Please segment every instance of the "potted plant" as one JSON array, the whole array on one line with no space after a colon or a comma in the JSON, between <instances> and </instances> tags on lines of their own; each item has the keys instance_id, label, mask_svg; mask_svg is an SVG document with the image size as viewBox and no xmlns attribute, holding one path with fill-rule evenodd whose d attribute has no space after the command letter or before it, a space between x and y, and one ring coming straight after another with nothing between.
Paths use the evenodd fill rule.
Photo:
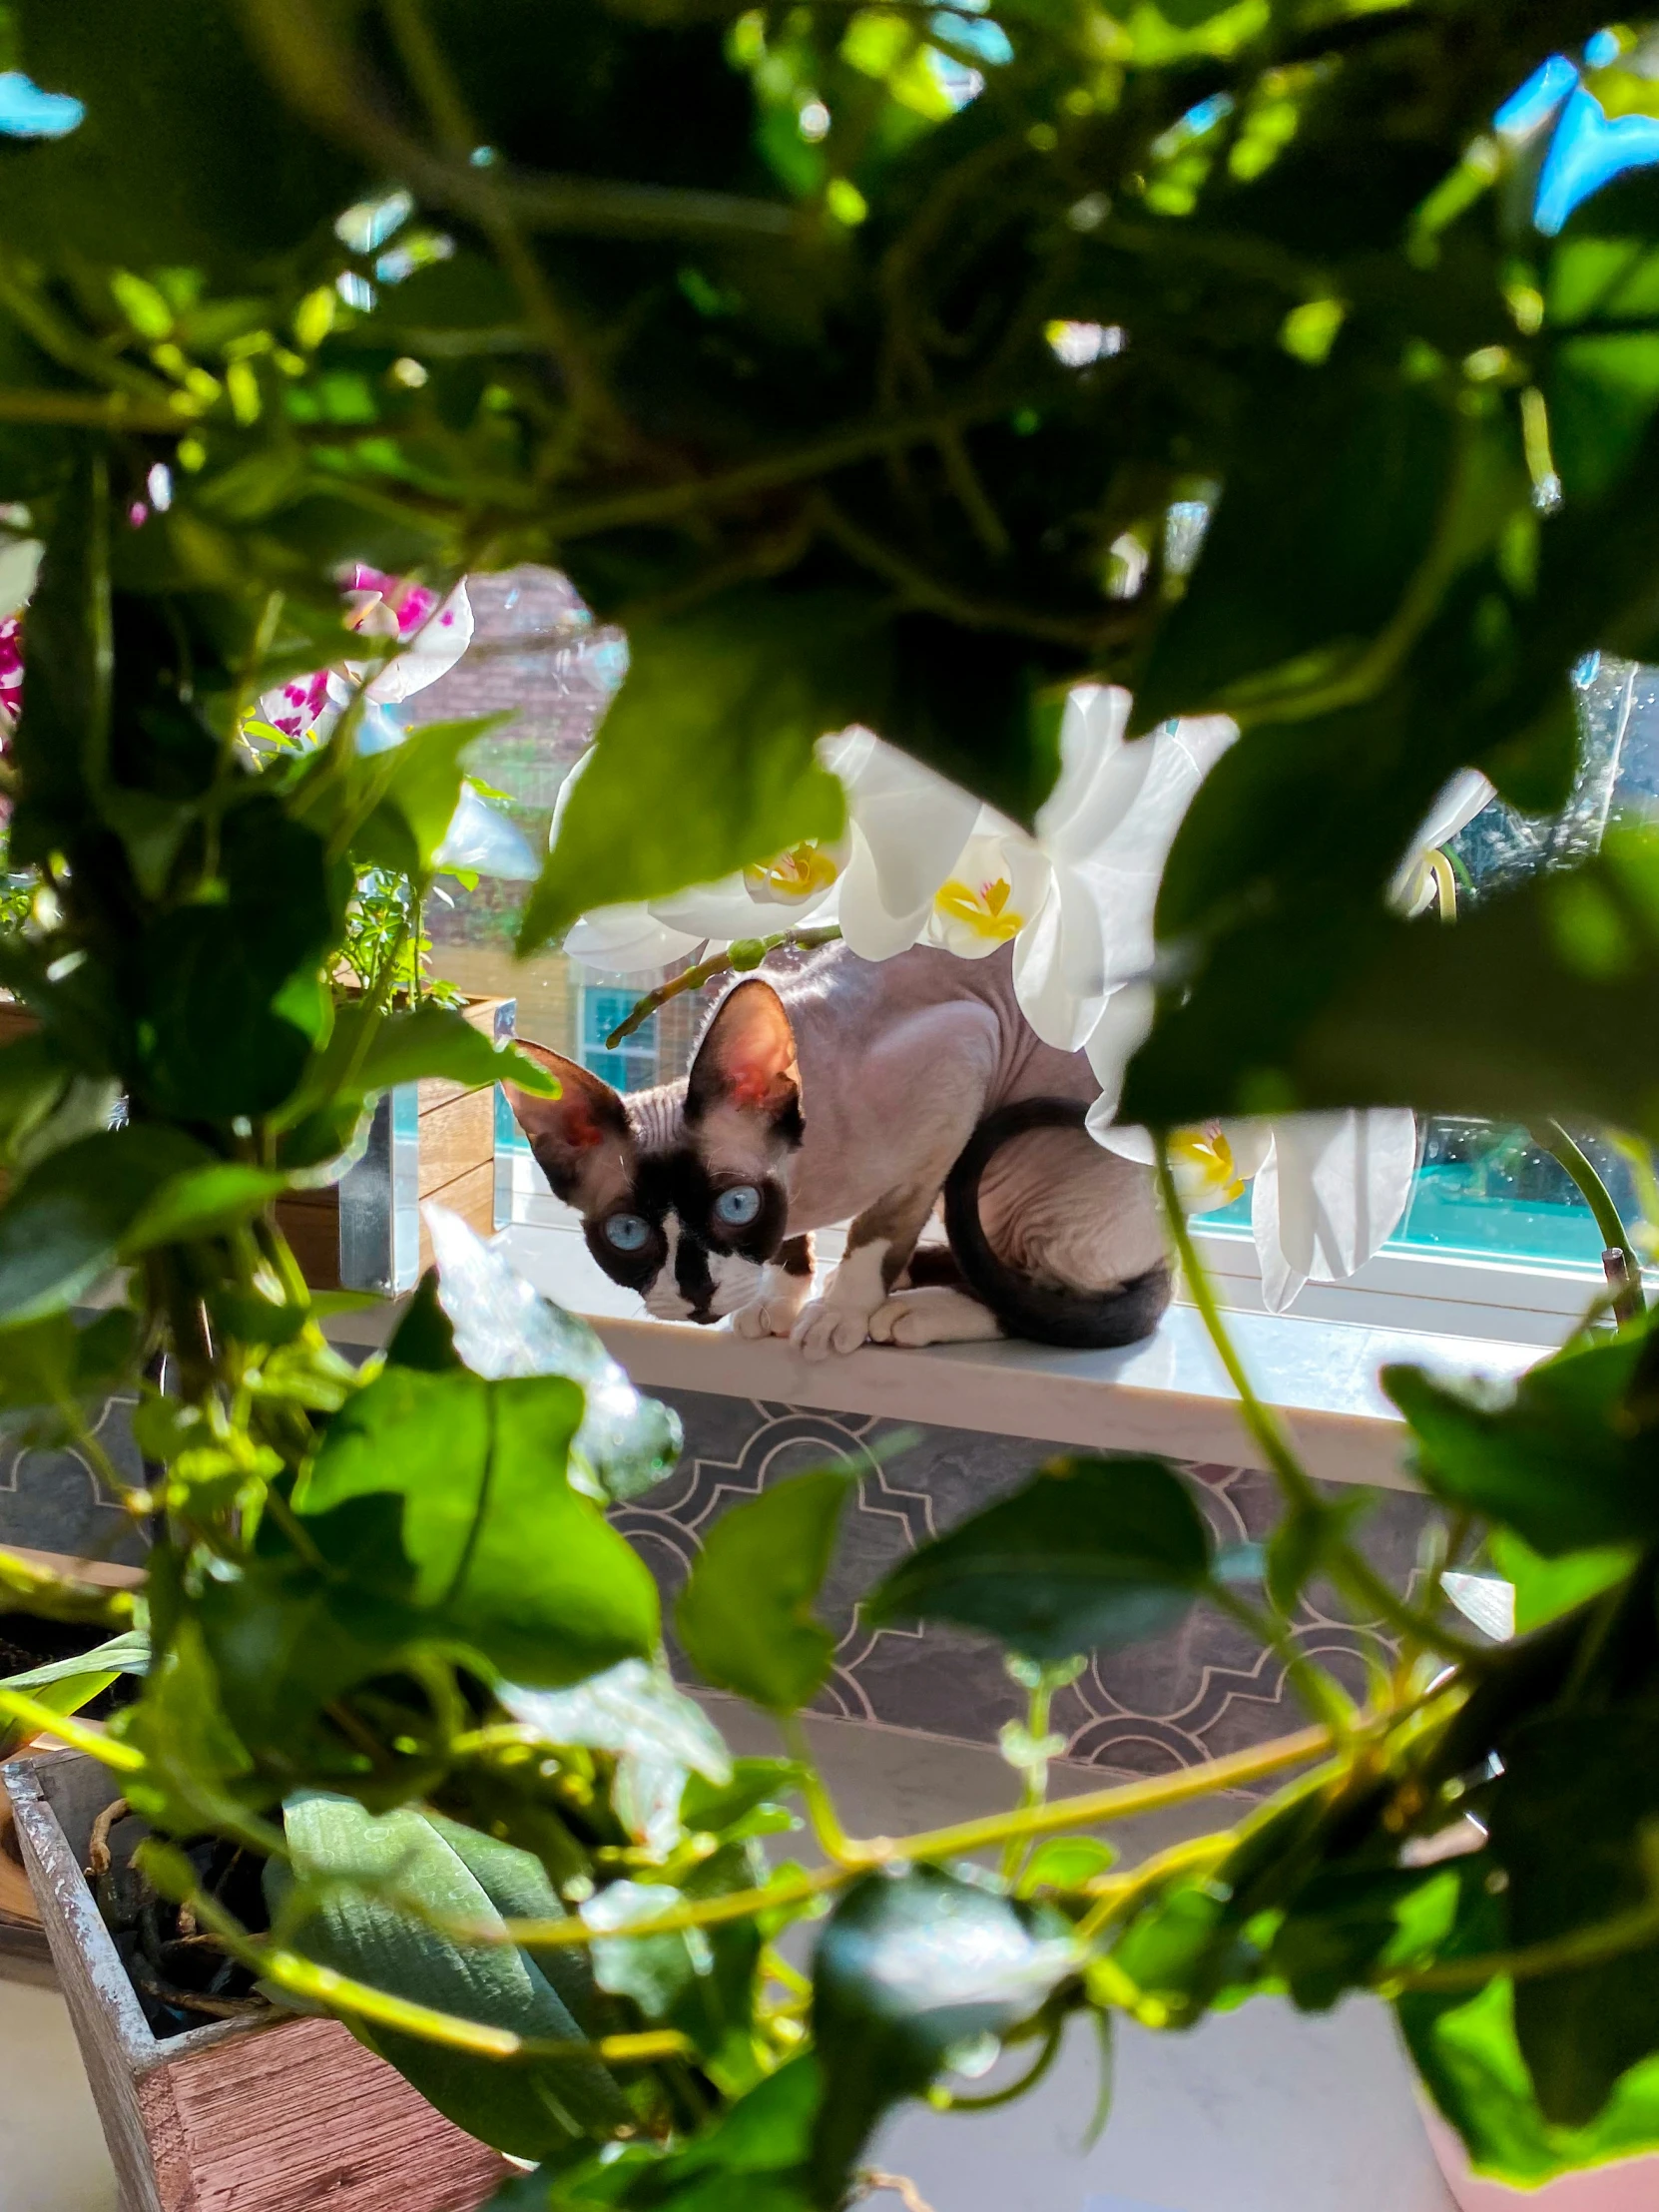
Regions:
<instances>
[{"instance_id":1,"label":"potted plant","mask_svg":"<svg viewBox=\"0 0 1659 2212\"><path fill-rule=\"evenodd\" d=\"M1186 1198L1248 1181L1277 1289L1366 1247L1379 1132L1398 1151L1408 1110L1603 1124L1643 1148L1655 1135L1659 850L1639 824L1446 927L1416 915L1455 770L1477 769L1513 808L1559 811L1573 787L1575 675L1593 652L1656 653L1654 210L1641 177L1590 190L1651 145L1649 49L1567 2L938 13L496 7L487 35L451 0L343 15L300 0L91 0L71 11L28 2L0 179L8 528L44 545L5 776L10 867L37 877L0 971L40 1028L0 1053L0 1409L81 1436L111 1388L134 1392L155 1521L143 1692L99 1733L24 1687L0 1685L0 1714L95 1759L147 1834L133 1858L146 1894L301 2020L204 2030L198 2080L287 2047L312 2103L367 2045L464 2134L539 2167L511 2189L534 2206L836 2212L876 2186L867 2145L900 2100L967 2108L1040 2079L1074 2016L1175 2030L1268 1988L1316 2010L1358 1991L1393 2005L1417 2070L1485 2178L1623 2186L1618 2159L1656 2146L1654 1328L1634 1264L1568 1345L1499 1397L1403 1364L1385 1377L1444 1522L1409 1588L1383 1578L1251 1383L1187 1231ZM830 1662L814 1603L847 1492L834 1468L780 1483L714 1525L673 1621L686 1665L779 1718L786 1757L737 1762L667 1678L658 1591L604 1510L673 1461L673 1423L452 1216L382 1362L335 1356L276 1209L332 1178L400 1084L545 1080L446 1007L333 986L365 871L429 883L460 802L465 731L439 724L378 744L369 711L469 567L556 561L629 640L630 670L562 807L520 943L713 888L776 905L835 879L842 923L916 920L951 950L1010 944L1033 1015L1091 1053L1109 1140L1150 1157L1188 1285L1284 1505L1263 1552L1218 1557L1179 1467L1148 1455L1072 1456L920 1550L863 1601L871 1622L942 1618L999 1641L1028 1698L1010 1806L896 1839L849 1836L795 1724ZM1248 1628L1308 1713L1294 1734L1202 1769L1048 1802L1049 1700L1070 1667L1201 1604ZM1391 1639L1361 1703L1308 1659L1290 1624L1310 1586ZM1132 1869L1094 1831L1159 1806L1274 1784L1270 1798ZM1445 1577L1481 1558L1514 1586L1520 1633L1494 1645L1459 1618ZM318 743L277 746L266 702L353 660ZM120 2129L169 2062L108 2061L119 1991L85 2030ZM870 731L928 773L878 806L847 766ZM60 1575L30 1600L123 1628L109 1597ZM77 1868L61 1912L85 1961L101 1954ZM1130 721L1084 760L1074 734L1108 698ZM432 594L412 635L373 563ZM820 1863L766 1863L800 1807ZM126 1095L125 1127L86 1126L88 1086ZM77 1302L118 1276L126 1296L90 1327ZM1603 1191L1608 1250L1641 1254ZM818 1917L805 1969L776 1940Z\"/></svg>"}]
</instances>

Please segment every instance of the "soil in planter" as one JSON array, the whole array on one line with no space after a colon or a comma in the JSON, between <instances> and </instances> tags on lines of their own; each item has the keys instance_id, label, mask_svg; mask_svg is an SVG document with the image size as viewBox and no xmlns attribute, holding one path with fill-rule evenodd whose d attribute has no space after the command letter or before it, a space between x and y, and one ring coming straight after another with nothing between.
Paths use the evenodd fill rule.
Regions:
<instances>
[{"instance_id":1,"label":"soil in planter","mask_svg":"<svg viewBox=\"0 0 1659 2212\"><path fill-rule=\"evenodd\" d=\"M199 1928L189 1912L160 1897L132 1859L148 1828L117 1798L94 1823L86 1872L91 1890L154 2034L164 2040L221 2019L261 2015L273 2007L255 1991L255 1974L227 1954L217 1937ZM205 1893L220 1900L244 1927L259 1933L270 1926L262 1890L263 1861L244 1848L221 1840L205 1839L185 1848Z\"/></svg>"}]
</instances>

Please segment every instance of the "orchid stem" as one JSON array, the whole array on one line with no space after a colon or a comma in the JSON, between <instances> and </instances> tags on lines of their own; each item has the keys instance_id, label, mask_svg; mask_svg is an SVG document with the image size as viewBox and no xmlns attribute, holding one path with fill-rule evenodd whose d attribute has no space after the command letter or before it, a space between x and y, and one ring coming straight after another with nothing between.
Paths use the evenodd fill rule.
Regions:
<instances>
[{"instance_id":1,"label":"orchid stem","mask_svg":"<svg viewBox=\"0 0 1659 2212\"><path fill-rule=\"evenodd\" d=\"M1615 1319L1621 1323L1635 1319L1646 1310L1639 1263L1620 1212L1602 1176L1577 1142L1557 1120L1531 1127L1532 1141L1556 1160L1584 1198L1594 1218L1606 1253L1617 1253L1622 1263L1623 1284L1613 1282Z\"/></svg>"}]
</instances>

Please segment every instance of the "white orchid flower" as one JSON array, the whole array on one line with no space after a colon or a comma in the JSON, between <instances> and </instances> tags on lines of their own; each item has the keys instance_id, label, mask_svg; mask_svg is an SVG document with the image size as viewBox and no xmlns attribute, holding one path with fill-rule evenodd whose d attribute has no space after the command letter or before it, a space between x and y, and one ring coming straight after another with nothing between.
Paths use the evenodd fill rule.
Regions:
<instances>
[{"instance_id":1,"label":"white orchid flower","mask_svg":"<svg viewBox=\"0 0 1659 2212\"><path fill-rule=\"evenodd\" d=\"M1047 891L1016 943L1013 980L1021 1008L1037 1035L1057 1049L1072 1051L1090 1042L1113 992L1151 969L1154 951L1154 912L1161 875L1178 828L1201 782L1238 734L1235 724L1219 716L1166 725L1133 742L1125 738L1131 695L1117 687L1083 686L1071 693L1061 727L1061 775L1037 817L1033 840L1047 865Z\"/></svg>"},{"instance_id":2,"label":"white orchid flower","mask_svg":"<svg viewBox=\"0 0 1659 2212\"><path fill-rule=\"evenodd\" d=\"M856 955L873 961L888 958L914 944L928 928L936 892L957 870L982 812L979 802L962 789L865 730L854 728L825 742L819 752L824 766L840 779L847 798L849 851L837 906L844 939Z\"/></svg>"},{"instance_id":3,"label":"white orchid flower","mask_svg":"<svg viewBox=\"0 0 1659 2212\"><path fill-rule=\"evenodd\" d=\"M934 890L922 935L925 941L965 958L981 958L1020 938L1049 895L1049 869L1043 852L1028 836L991 810L984 810L976 832L968 838L946 878Z\"/></svg>"},{"instance_id":4,"label":"white orchid flower","mask_svg":"<svg viewBox=\"0 0 1659 2212\"><path fill-rule=\"evenodd\" d=\"M624 973L665 967L702 947L774 932L794 920L838 924L851 951L868 960L883 960L920 941L975 959L1013 942L1015 993L1039 1037L1065 1051L1142 1022L1138 999L1126 999L1114 1022L1103 1022L1108 1000L1152 965L1154 904L1164 859L1194 791L1237 731L1222 717L1172 726L1130 743L1124 737L1130 698L1123 691L1085 685L1071 694L1061 729L1061 775L1031 833L862 728L824 741L820 757L846 792L847 830L838 845L813 841L736 875L664 898L595 910L574 924L564 948L586 963ZM582 763L561 790L551 834L554 843Z\"/></svg>"},{"instance_id":5,"label":"white orchid flower","mask_svg":"<svg viewBox=\"0 0 1659 2212\"><path fill-rule=\"evenodd\" d=\"M1234 1201L1252 1184L1252 1230L1261 1266L1264 1305L1274 1314L1289 1308L1308 1281L1345 1281L1374 1257L1405 1213L1416 1167L1416 1125L1408 1108L1382 1108L1215 1121L1173 1133L1170 1146L1172 1173L1186 1213L1213 1211ZM1148 1165L1154 1158L1152 1134L1143 1128L1113 1126L1098 1104L1089 1117L1090 1132L1109 1150Z\"/></svg>"},{"instance_id":6,"label":"white orchid flower","mask_svg":"<svg viewBox=\"0 0 1659 2212\"><path fill-rule=\"evenodd\" d=\"M1416 833L1388 888L1388 903L1407 918L1422 913L1438 895L1439 911L1446 920L1455 917L1455 880L1442 847L1496 797L1494 786L1480 771L1468 767L1456 773L1442 788Z\"/></svg>"},{"instance_id":7,"label":"white orchid flower","mask_svg":"<svg viewBox=\"0 0 1659 2212\"><path fill-rule=\"evenodd\" d=\"M776 934L792 926L839 926L851 949L864 958L883 959L915 942L928 923L934 891L959 856L980 811L976 800L861 729L825 740L820 757L844 786L848 818L845 832L835 840L808 839L729 876L656 899L599 908L578 919L566 936L564 950L587 964L622 974L663 968L706 947L719 950L740 939ZM591 754L577 764L560 789L549 841L556 847L564 815Z\"/></svg>"}]
</instances>

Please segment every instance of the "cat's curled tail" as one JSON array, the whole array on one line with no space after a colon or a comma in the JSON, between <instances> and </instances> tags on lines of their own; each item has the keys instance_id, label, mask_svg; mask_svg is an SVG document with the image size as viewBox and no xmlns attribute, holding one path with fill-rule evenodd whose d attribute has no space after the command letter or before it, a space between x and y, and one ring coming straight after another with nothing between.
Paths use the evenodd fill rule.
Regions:
<instances>
[{"instance_id":1,"label":"cat's curled tail","mask_svg":"<svg viewBox=\"0 0 1659 2212\"><path fill-rule=\"evenodd\" d=\"M1100 1349L1126 1346L1152 1335L1172 1296L1171 1270L1162 1263L1110 1290L1092 1290L1039 1279L1006 1263L992 1248L981 1220L978 1198L980 1181L992 1157L1006 1142L1035 1129L1053 1127L1085 1128L1087 1108L1080 1102L1054 1098L1032 1098L997 1109L980 1122L950 1172L943 1189L944 1221L950 1245L968 1289L991 1310L1006 1335L1070 1349Z\"/></svg>"}]
</instances>

